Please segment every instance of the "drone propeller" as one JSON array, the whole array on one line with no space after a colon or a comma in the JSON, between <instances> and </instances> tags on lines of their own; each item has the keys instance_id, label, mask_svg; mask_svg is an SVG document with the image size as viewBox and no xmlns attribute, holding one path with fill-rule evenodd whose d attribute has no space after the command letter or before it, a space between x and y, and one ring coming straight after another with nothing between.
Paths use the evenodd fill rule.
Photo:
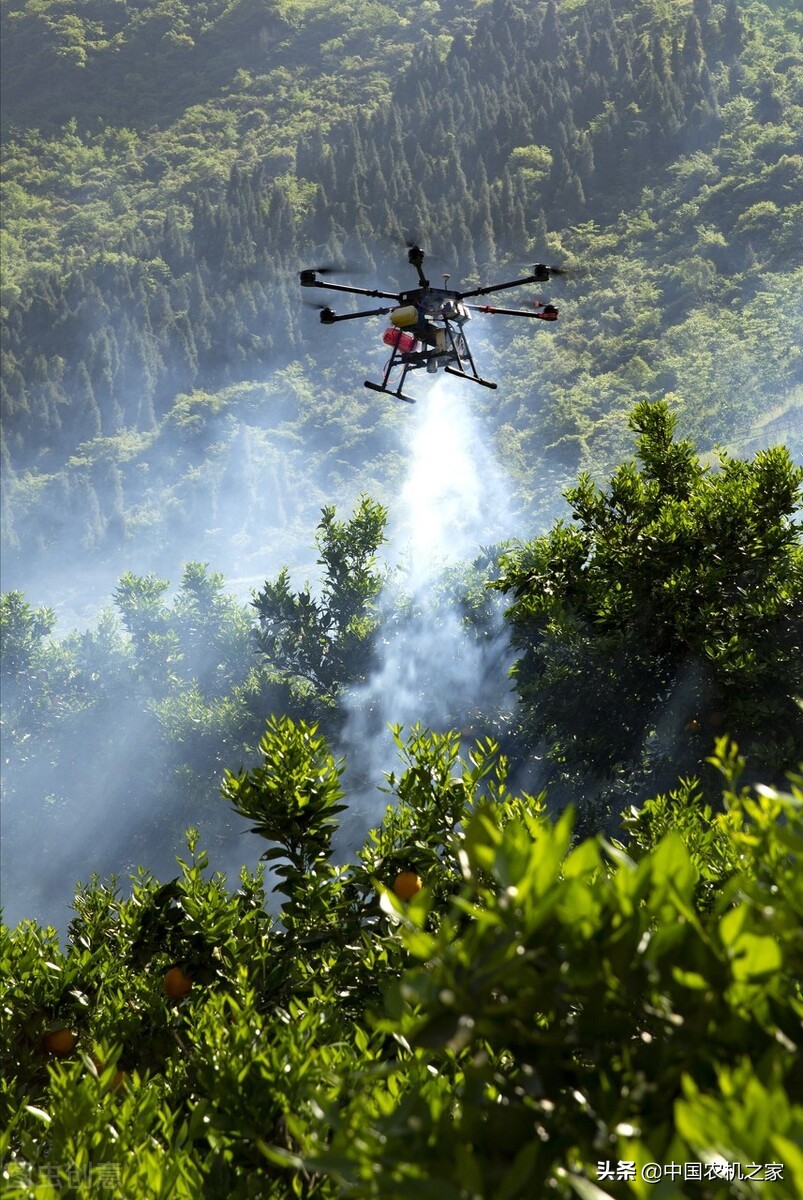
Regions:
<instances>
[{"instance_id":1,"label":"drone propeller","mask_svg":"<svg viewBox=\"0 0 803 1200\"><path fill-rule=\"evenodd\" d=\"M402 229L397 226L389 234L389 241L400 247L404 247L408 253L408 260L411 253L418 255L425 255L422 245L422 239L409 229Z\"/></svg>"},{"instance_id":2,"label":"drone propeller","mask_svg":"<svg viewBox=\"0 0 803 1200\"><path fill-rule=\"evenodd\" d=\"M401 229L397 227L389 234L389 240L399 247L404 247L408 253L421 251L429 262L438 261L427 248L428 239L419 235L419 231L409 227Z\"/></svg>"},{"instance_id":3,"label":"drone propeller","mask_svg":"<svg viewBox=\"0 0 803 1200\"><path fill-rule=\"evenodd\" d=\"M329 305L322 303L312 301L304 299L304 305L318 311L321 323L326 324L333 324L336 319L336 315Z\"/></svg>"},{"instance_id":4,"label":"drone propeller","mask_svg":"<svg viewBox=\"0 0 803 1200\"><path fill-rule=\"evenodd\" d=\"M545 282L552 276L563 277L567 277L571 276L575 273L574 268L569 268L557 265L548 265L536 262L535 266L531 265L527 268L522 268L530 271L540 279Z\"/></svg>"},{"instance_id":5,"label":"drone propeller","mask_svg":"<svg viewBox=\"0 0 803 1200\"><path fill-rule=\"evenodd\" d=\"M308 281L312 283L317 276L338 275L363 275L367 273L367 268L351 262L343 262L337 263L329 262L315 267L303 269L298 273L302 281Z\"/></svg>"},{"instance_id":6,"label":"drone propeller","mask_svg":"<svg viewBox=\"0 0 803 1200\"><path fill-rule=\"evenodd\" d=\"M408 250L421 245L422 240L419 236L417 231L411 227L402 227L395 224L389 232L389 239L397 245L404 245Z\"/></svg>"},{"instance_id":7,"label":"drone propeller","mask_svg":"<svg viewBox=\"0 0 803 1200\"><path fill-rule=\"evenodd\" d=\"M321 322L325 324L332 324L335 316L334 310L328 304L304 299L303 303L307 307L314 309L319 313Z\"/></svg>"},{"instance_id":8,"label":"drone propeller","mask_svg":"<svg viewBox=\"0 0 803 1200\"><path fill-rule=\"evenodd\" d=\"M346 262L336 263L330 262L308 269L318 275L345 274L365 274L367 269L363 266L347 261Z\"/></svg>"}]
</instances>

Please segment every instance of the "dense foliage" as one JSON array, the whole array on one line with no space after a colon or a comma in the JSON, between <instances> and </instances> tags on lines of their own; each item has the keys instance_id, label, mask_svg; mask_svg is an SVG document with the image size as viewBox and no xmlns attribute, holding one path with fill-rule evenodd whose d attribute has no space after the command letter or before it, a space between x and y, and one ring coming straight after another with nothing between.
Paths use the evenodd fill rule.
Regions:
<instances>
[{"instance_id":1,"label":"dense foliage","mask_svg":"<svg viewBox=\"0 0 803 1200\"><path fill-rule=\"evenodd\" d=\"M284 672L289 679L305 682L316 696L331 703L348 683L364 679L371 664L372 637L378 626L376 610L384 579L374 557L381 543L387 515L383 507L363 498L350 521L337 521L334 506L325 507L319 526L318 544L322 554L317 564L322 568L321 596L313 597L309 582L300 593L292 594L289 572L285 567L274 582L268 582L253 600L259 622L258 647L272 665Z\"/></svg>"},{"instance_id":2,"label":"dense foliage","mask_svg":"<svg viewBox=\"0 0 803 1200\"><path fill-rule=\"evenodd\" d=\"M669 759L669 779L698 766L702 747L723 727L738 735L767 770L794 767L803 746L803 724L799 706L803 652L803 550L796 516L803 488L803 468L793 466L785 447L759 452L751 463L721 455L717 471L703 466L689 441L673 438L675 419L665 404L641 403L632 416L642 466L622 464L603 491L586 475L566 495L575 525L558 522L548 533L505 556L497 587L514 598L508 613L521 654L515 670L530 742L546 742L557 761L607 775L657 767L661 758ZM581 680L584 699L578 710L577 689Z\"/></svg>"},{"instance_id":3,"label":"dense foliage","mask_svg":"<svg viewBox=\"0 0 803 1200\"><path fill-rule=\"evenodd\" d=\"M222 793L255 833L266 839L280 910L264 895L262 876L244 870L234 894L191 838L180 876L164 884L140 871L129 899L113 881L81 887L64 949L55 932L27 922L3 931L5 1184L11 1195L70 1185L80 1198L102 1184L114 1196L245 1196L493 1196L642 1197L646 1164L699 1163L700 1179L670 1177L672 1196L795 1196L803 1180L800 1056L803 791L737 786L744 763L724 736L712 761L726 776L724 800L697 777L625 813L622 842L572 836L573 809L548 818L545 797L511 793L499 748L484 738L461 761L459 733L395 732L404 767L386 781L392 804L350 863L333 865L333 844L345 809L342 773L316 726L282 716L270 719L253 766L226 774ZM497 586L512 593L521 712L504 734L516 754L534 737L551 748L566 795L575 780L581 826L598 823L578 762L599 770L617 756L616 807L636 790L625 716L648 742L657 704L666 773L701 762L715 725L739 721L765 740L753 752L786 759L802 745L791 697L800 660L800 548L791 519L802 476L779 450L706 470L687 441L676 441L665 404L635 410L642 467L622 466L604 491L582 479L569 497L581 527L565 525L503 557ZM115 596L128 638L106 617L95 632L52 643L52 615L12 593L3 599L7 737L16 822L31 821L31 794L49 779L62 790L65 833L72 816L87 824L87 778L97 787L100 816L108 814L109 784L95 754L89 778L78 753L85 722L120 769L126 749L103 729L145 702L153 728L139 731L149 745L157 727L193 808L184 808L154 755L149 773L137 743L137 770L117 797L135 805L159 786L166 842L211 788L223 754L245 751L265 710L321 713L335 730L341 691L368 669L372 642L383 631L376 608L384 511L365 498L347 522L325 509L317 532L324 586L292 591L286 571L254 597L256 619L222 594L222 579L192 564L169 606L164 580L123 576ZM707 663L683 703L720 704L721 719L694 718L687 743L667 738L664 708L690 653ZM486 616L474 571L463 581L462 610L482 634ZM764 1186L746 1178L733 1190L735 1163L748 1175L757 1162L783 1174ZM454 572L446 585L453 604L461 593ZM579 722L575 697L588 694Z\"/></svg>"},{"instance_id":4,"label":"dense foliage","mask_svg":"<svg viewBox=\"0 0 803 1200\"><path fill-rule=\"evenodd\" d=\"M803 902L801 791L738 790L739 758L724 738L716 749L726 783L723 814L702 811L691 787L657 799L631 818L629 844L572 840L572 812L552 823L539 799L508 792L504 764L487 742L458 759L458 737L416 730L400 745L404 768L387 782L395 802L352 864L333 866L330 846L342 800L340 771L314 727L285 720L270 723L261 743L261 766L227 778L223 792L273 846L266 854L278 866L279 920L267 915L261 877L244 873L232 895L191 838L179 877L165 884L141 874L130 899L98 881L79 891L66 950L49 931L28 923L2 933L4 1186L9 1195L94 1194L100 1185L118 1197L438 1196L458 1200L479 1196L642 1197L645 1164L697 1163L701 1179L672 1178L661 1194L713 1198L799 1195L803 1182L800 1036ZM781 1179L733 1184L735 1165L779 1165ZM403 901L394 893L406 871L419 874L424 885Z\"/></svg>"},{"instance_id":5,"label":"dense foliage","mask_svg":"<svg viewBox=\"0 0 803 1200\"><path fill-rule=\"evenodd\" d=\"M584 476L567 494L574 521L559 520L539 539L479 554L474 564L446 572L432 587L428 623L421 627L420 602L404 590L404 569L379 562L387 515L383 507L363 496L345 521L325 506L316 533L320 579L297 590L286 567L254 593L250 607L225 594L223 577L202 564L189 563L172 598L167 580L128 573L119 580L111 610L85 632L53 639L54 614L13 591L1 598L5 833L9 844L26 854L45 843L57 882L109 869L108 853L118 869L134 869L142 860L166 870L188 824L198 825L212 853L232 838L231 822L214 799L224 766L252 762L268 713L315 721L336 741L356 711L368 722L349 738L385 737L369 711L393 680L384 678L382 650L392 641L407 656L460 626L454 652L476 674L471 707L442 711L468 733L498 739L518 776L548 784L553 807L577 803L581 830L592 832L686 773L699 775L710 803L717 783L704 765L716 734L735 733L748 753L751 778L778 782L803 759L800 664L803 659L803 562L797 513L803 476L782 447L760 452L751 460L723 457L716 468L704 465L689 440L674 437L675 418L664 403L642 404L632 414L641 465L623 464L603 489ZM507 594L518 704L504 703L506 634L492 605L493 588ZM424 649L415 660L417 695L445 688L444 661L429 663ZM19 881L32 895L15 897L15 912L43 912L41 879ZM482 658L464 657L487 644L493 672L485 678ZM396 589L378 603L387 576L395 576ZM157 865L150 850L157 828L162 846ZM369 791L376 781L357 763Z\"/></svg>"},{"instance_id":6,"label":"dense foliage","mask_svg":"<svg viewBox=\"0 0 803 1200\"><path fill-rule=\"evenodd\" d=\"M381 507L364 498L347 521L336 520L333 509L325 509L317 531L325 606L311 597L309 585L293 598L284 570L255 597L254 609L225 594L222 575L199 563L187 563L179 586L168 602L168 580L126 573L116 587L113 604L90 629L55 640L53 611L32 606L19 591L0 596L3 758L3 826L6 843L25 855L47 850L53 882L86 877L89 870L107 871L110 852L121 869L133 870L143 858L152 863L157 831L165 846L160 865L169 864L188 824L199 824L211 849L230 836L230 822L215 799L225 765L253 758L268 712L325 720L328 731L337 729L336 693L367 672L376 618L373 601L382 580L372 558L382 539L385 515ZM13 897L15 912L41 912L42 880L34 876L16 882L32 894Z\"/></svg>"}]
</instances>

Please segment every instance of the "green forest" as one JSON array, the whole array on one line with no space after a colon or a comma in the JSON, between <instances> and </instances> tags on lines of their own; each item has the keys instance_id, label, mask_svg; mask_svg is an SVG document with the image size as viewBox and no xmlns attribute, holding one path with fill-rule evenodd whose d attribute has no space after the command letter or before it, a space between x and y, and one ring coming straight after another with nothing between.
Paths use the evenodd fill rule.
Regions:
<instances>
[{"instance_id":1,"label":"green forest","mask_svg":"<svg viewBox=\"0 0 803 1200\"><path fill-rule=\"evenodd\" d=\"M577 265L575 278L560 286L561 335L535 338L512 327L486 349L501 397L482 398L489 433L513 477L524 518L537 521L581 468L603 475L630 452L626 420L634 402L668 396L700 448L758 449L778 439L801 453L801 28L796 5L534 4L522 10L501 2L457 14L450 5L277 7L254 0L230 5L18 4L4 3L3 441L5 586L16 586L63 557L85 570L134 552L150 568L176 570L168 547L191 540L192 556L231 572L234 557L224 499L242 485L243 454L261 482L248 493L248 576L281 564L331 501L352 503L361 488L384 502L399 478L399 412L365 402L352 385L365 372L365 332L339 329L317 355L314 317L299 301L298 267L332 259L402 275L404 234L415 236L461 282L538 259ZM270 543L261 529L293 529L293 542Z\"/></svg>"},{"instance_id":2,"label":"green forest","mask_svg":"<svg viewBox=\"0 0 803 1200\"><path fill-rule=\"evenodd\" d=\"M3 1195L39 1198L521 1200L550 1196L588 1200L797 1200L803 1193L803 548L803 14L795 0L400 0L199 0L2 0L2 348L2 926L0 932L0 1146ZM387 356L375 321L322 329L298 272L326 262L364 287L412 287L406 246L423 245L431 277L474 288L559 263L547 290L560 322L472 320L471 342L497 390L419 386L415 408L362 389Z\"/></svg>"}]
</instances>

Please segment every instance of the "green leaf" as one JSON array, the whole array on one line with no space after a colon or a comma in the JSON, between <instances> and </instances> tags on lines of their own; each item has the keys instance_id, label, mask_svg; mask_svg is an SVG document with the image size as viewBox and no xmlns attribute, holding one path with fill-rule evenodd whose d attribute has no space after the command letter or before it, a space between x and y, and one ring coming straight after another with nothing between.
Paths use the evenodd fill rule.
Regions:
<instances>
[{"instance_id":1,"label":"green leaf","mask_svg":"<svg viewBox=\"0 0 803 1200\"><path fill-rule=\"evenodd\" d=\"M782 967L783 957L779 946L773 938L745 932L738 936L731 947L733 977L741 980L772 974Z\"/></svg>"},{"instance_id":2,"label":"green leaf","mask_svg":"<svg viewBox=\"0 0 803 1200\"><path fill-rule=\"evenodd\" d=\"M719 933L722 943L727 947L733 945L743 929L749 913L748 905L742 904L723 915L719 923Z\"/></svg>"},{"instance_id":3,"label":"green leaf","mask_svg":"<svg viewBox=\"0 0 803 1200\"><path fill-rule=\"evenodd\" d=\"M667 884L686 901L689 897L699 875L693 864L679 832L672 829L660 842L651 856L652 874L654 882Z\"/></svg>"},{"instance_id":4,"label":"green leaf","mask_svg":"<svg viewBox=\"0 0 803 1200\"><path fill-rule=\"evenodd\" d=\"M703 975L698 972L688 971L676 966L672 968L672 977L684 987L694 990L703 990L711 986Z\"/></svg>"}]
</instances>

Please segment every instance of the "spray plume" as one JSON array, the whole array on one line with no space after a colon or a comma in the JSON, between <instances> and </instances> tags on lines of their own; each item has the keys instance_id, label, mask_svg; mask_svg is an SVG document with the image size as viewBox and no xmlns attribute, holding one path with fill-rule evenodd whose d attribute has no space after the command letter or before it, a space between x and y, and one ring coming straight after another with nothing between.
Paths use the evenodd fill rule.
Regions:
<instances>
[{"instance_id":1,"label":"spray plume","mask_svg":"<svg viewBox=\"0 0 803 1200\"><path fill-rule=\"evenodd\" d=\"M395 509L389 539L391 549L403 562L391 577L383 598L382 629L370 678L345 698L346 716L341 747L351 765L349 784L357 812L373 822L377 819L375 787L384 774L398 765L388 726L419 724L440 730L471 725L474 714L509 707L511 696L509 673L512 658L500 606L492 606L479 632L467 624L457 596L448 593L448 569L475 559L480 548L510 536L512 518L508 486L463 390L438 379L413 415L409 436L409 470Z\"/></svg>"}]
</instances>

